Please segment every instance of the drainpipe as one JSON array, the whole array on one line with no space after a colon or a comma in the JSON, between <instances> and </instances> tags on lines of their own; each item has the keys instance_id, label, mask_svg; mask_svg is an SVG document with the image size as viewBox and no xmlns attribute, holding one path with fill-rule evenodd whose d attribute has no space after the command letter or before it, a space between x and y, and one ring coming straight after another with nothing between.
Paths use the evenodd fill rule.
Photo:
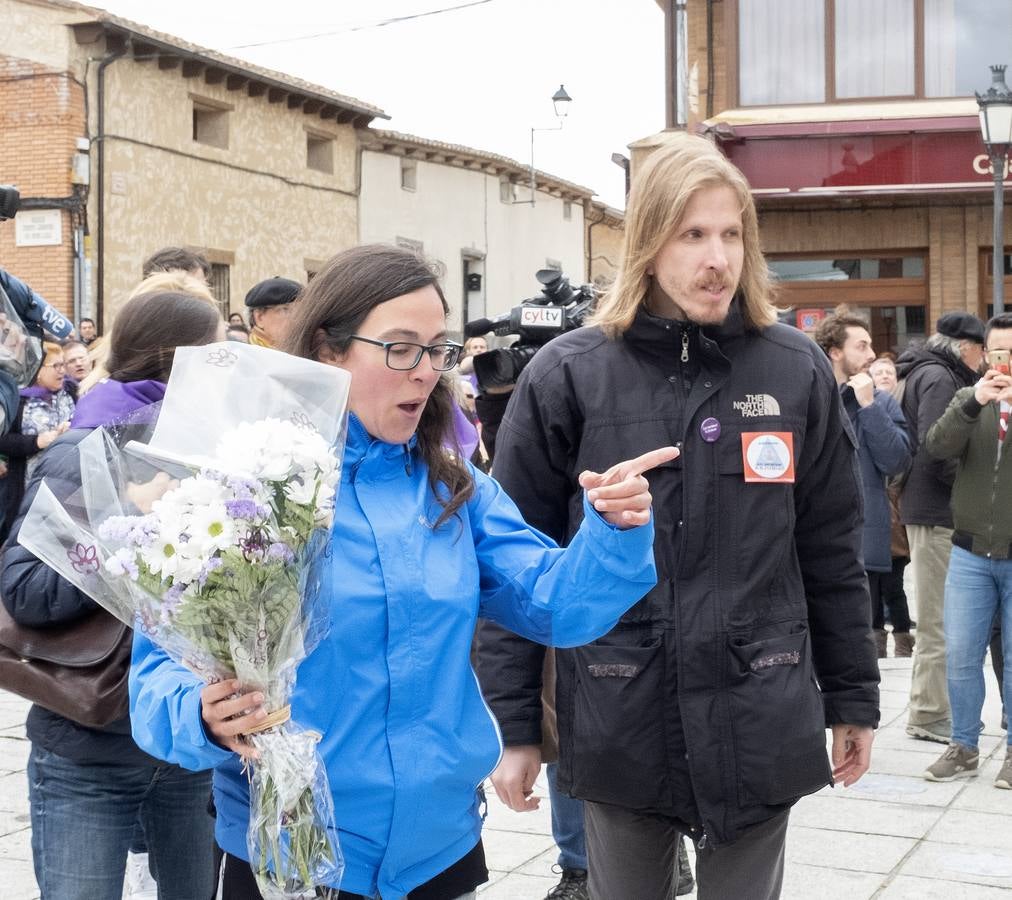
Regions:
<instances>
[{"instance_id":1,"label":"drainpipe","mask_svg":"<svg viewBox=\"0 0 1012 900\"><path fill-rule=\"evenodd\" d=\"M707 0L706 7L707 58L707 93L706 116L708 120L714 116L714 90L715 68L715 56L713 51L714 31L714 13L713 6L714 0Z\"/></svg>"},{"instance_id":2,"label":"drainpipe","mask_svg":"<svg viewBox=\"0 0 1012 900\"><path fill-rule=\"evenodd\" d=\"M106 55L100 62L97 68L97 98L98 112L97 133L95 140L98 144L98 159L97 185L98 195L97 218L97 281L95 318L99 329L104 330L104 282L105 268L104 263L105 251L104 247L105 223L104 218L105 196L104 180L105 170L104 158L105 134L105 68L127 53L130 46L129 37L122 47Z\"/></svg>"}]
</instances>

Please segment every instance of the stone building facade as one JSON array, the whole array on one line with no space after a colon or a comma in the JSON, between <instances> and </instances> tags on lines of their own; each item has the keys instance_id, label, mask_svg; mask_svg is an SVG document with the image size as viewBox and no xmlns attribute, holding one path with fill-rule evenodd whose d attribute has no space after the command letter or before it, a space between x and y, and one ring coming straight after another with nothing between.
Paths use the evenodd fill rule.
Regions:
<instances>
[{"instance_id":1,"label":"stone building facade","mask_svg":"<svg viewBox=\"0 0 1012 900\"><path fill-rule=\"evenodd\" d=\"M0 182L17 184L22 193L25 222L45 234L45 215L57 222L48 244L28 245L18 237L17 220L0 228L0 263L29 282L65 314L106 320L139 279L143 259L162 245L183 245L204 251L213 264L212 289L224 311L241 309L245 292L257 281L278 274L304 282L332 253L356 243L358 227L358 130L385 113L377 108L326 89L207 50L102 11L64 0L0 0L0 17L13 37L0 56L1 81Z\"/></svg>"}]
</instances>

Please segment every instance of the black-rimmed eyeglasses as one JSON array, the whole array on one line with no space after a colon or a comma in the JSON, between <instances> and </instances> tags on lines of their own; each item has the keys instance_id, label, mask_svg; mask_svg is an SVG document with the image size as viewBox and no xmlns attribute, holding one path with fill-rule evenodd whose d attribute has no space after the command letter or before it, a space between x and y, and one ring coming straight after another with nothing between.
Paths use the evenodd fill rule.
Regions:
<instances>
[{"instance_id":1,"label":"black-rimmed eyeglasses","mask_svg":"<svg viewBox=\"0 0 1012 900\"><path fill-rule=\"evenodd\" d=\"M424 353L428 353L432 368L436 371L448 371L456 365L463 349L462 345L451 341L430 345L422 345L417 343L400 341L387 342L354 335L350 335L351 339L381 347L386 351L385 360L387 367L400 371L410 371L418 366Z\"/></svg>"}]
</instances>

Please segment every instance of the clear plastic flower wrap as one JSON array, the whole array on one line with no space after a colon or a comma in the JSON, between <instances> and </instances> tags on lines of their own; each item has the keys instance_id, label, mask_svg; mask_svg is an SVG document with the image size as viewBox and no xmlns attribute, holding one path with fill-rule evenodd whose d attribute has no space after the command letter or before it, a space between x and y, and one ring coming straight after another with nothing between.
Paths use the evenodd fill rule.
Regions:
<instances>
[{"instance_id":1,"label":"clear plastic flower wrap","mask_svg":"<svg viewBox=\"0 0 1012 900\"><path fill-rule=\"evenodd\" d=\"M326 769L316 749L320 736L290 721L289 703L299 665L330 628L326 593L321 591L320 560L327 551L340 472L350 377L343 370L253 346L232 343L177 349L169 385L152 430L135 422L97 430L79 442L80 484L42 485L20 531L19 542L117 617L133 626L209 684L236 677L244 688L262 691L268 716L257 733L247 735L251 809L247 843L253 870L265 899L315 897L315 886L338 886L343 868Z\"/></svg>"}]
</instances>

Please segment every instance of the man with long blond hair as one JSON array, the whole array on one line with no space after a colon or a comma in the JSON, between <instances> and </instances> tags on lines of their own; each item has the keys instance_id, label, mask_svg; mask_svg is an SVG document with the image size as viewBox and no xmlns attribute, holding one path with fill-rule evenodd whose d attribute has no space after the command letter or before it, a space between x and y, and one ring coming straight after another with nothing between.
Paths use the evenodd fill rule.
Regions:
<instances>
[{"instance_id":1,"label":"man with long blond hair","mask_svg":"<svg viewBox=\"0 0 1012 900\"><path fill-rule=\"evenodd\" d=\"M682 455L651 473L659 582L606 637L584 647L557 651L560 789L585 801L591 900L667 900L675 886L675 849L680 833L695 841L700 900L776 898L781 891L788 812L796 800L835 782L851 786L867 771L878 710L878 673L861 552L861 514L854 442L830 365L817 345L797 330L777 323L751 192L742 174L702 137L679 134L653 153L638 172L629 198L623 256L615 284L599 306L593 325L562 335L538 352L521 376L499 432L494 472L530 522L564 543L580 526L579 473L662 444L677 444ZM512 662L482 671L498 718L512 725L539 715L528 688L540 675L540 661L518 642L487 657ZM492 782L511 808L526 808L539 761L535 747L508 747ZM599 512L611 509L606 487L590 495ZM826 727L832 730L832 761L826 755Z\"/></svg>"}]
</instances>

